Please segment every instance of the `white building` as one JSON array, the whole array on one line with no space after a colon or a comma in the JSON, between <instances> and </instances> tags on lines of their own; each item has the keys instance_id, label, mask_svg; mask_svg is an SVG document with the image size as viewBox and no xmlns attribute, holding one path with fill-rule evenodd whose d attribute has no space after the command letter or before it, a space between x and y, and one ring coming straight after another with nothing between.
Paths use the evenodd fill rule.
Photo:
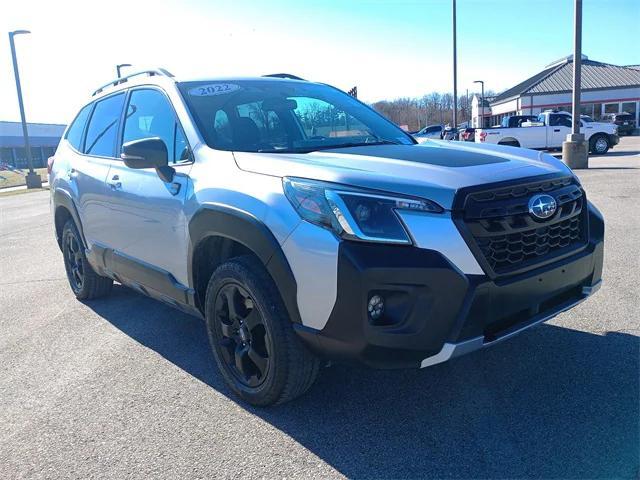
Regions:
<instances>
[{"instance_id":1,"label":"white building","mask_svg":"<svg viewBox=\"0 0 640 480\"><path fill-rule=\"evenodd\" d=\"M535 115L545 110L554 109L571 112L571 93L573 78L573 56L568 56L549 65L542 71L517 85L492 98L485 98L483 127L498 125L505 116L514 115ZM635 115L636 126L639 126L640 100L640 69L636 66L618 66L590 60L583 54L581 86L581 113L599 120L604 114L626 112ZM474 127L480 127L481 110L479 97L475 95L472 104L472 121Z\"/></svg>"}]
</instances>

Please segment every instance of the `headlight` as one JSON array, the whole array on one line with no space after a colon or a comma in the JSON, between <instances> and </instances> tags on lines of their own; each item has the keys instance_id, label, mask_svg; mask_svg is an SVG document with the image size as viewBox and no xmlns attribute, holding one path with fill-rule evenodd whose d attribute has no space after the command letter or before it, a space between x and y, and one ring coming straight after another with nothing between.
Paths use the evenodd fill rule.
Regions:
<instances>
[{"instance_id":1,"label":"headlight","mask_svg":"<svg viewBox=\"0 0 640 480\"><path fill-rule=\"evenodd\" d=\"M341 185L296 178L285 178L283 182L285 195L302 218L314 224L330 229L343 238L354 240L402 244L410 244L411 240L396 211L401 210L419 211L436 213L444 211L438 204L427 200L398 196L393 194L387 195Z\"/></svg>"}]
</instances>

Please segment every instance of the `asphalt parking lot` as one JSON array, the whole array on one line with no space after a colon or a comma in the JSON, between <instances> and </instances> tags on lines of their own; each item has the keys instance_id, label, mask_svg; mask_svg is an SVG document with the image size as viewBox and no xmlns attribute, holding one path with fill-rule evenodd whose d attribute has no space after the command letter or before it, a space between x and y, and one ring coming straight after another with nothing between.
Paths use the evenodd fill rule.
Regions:
<instances>
[{"instance_id":1,"label":"asphalt parking lot","mask_svg":"<svg viewBox=\"0 0 640 480\"><path fill-rule=\"evenodd\" d=\"M47 191L0 198L0 476L4 478L190 478L220 477L499 478L637 478L640 452L640 327L638 318L640 309L640 137L627 138L609 155L591 158L591 169L578 173L591 199L601 209L607 221L604 286L593 298L551 321L492 348L421 371L375 371L339 365L324 370L311 392L291 404L260 410L235 401L213 365L202 322L117 285L109 299L79 303L68 288L60 253L53 236Z\"/></svg>"}]
</instances>

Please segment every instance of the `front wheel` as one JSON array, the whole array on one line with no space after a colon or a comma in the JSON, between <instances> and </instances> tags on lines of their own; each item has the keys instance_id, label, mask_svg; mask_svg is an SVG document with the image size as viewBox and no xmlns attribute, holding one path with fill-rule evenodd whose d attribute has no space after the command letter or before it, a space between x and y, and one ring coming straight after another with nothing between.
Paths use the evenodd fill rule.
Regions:
<instances>
[{"instance_id":1,"label":"front wheel","mask_svg":"<svg viewBox=\"0 0 640 480\"><path fill-rule=\"evenodd\" d=\"M284 403L305 393L316 380L321 361L304 347L294 331L290 320L273 280L260 262L251 256L243 256L228 261L216 269L209 282L205 302L207 331L215 360L224 379L231 389L245 401L258 406Z\"/></svg>"},{"instance_id":2,"label":"front wheel","mask_svg":"<svg viewBox=\"0 0 640 480\"><path fill-rule=\"evenodd\" d=\"M606 154L610 147L608 139L603 135L596 135L590 139L590 149L591 153L595 154L600 155Z\"/></svg>"}]
</instances>

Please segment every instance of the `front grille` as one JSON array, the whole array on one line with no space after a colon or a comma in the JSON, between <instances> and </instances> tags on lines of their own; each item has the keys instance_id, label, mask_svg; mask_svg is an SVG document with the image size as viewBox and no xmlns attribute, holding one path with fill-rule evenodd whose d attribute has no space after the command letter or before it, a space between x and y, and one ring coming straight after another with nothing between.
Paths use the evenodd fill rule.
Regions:
<instances>
[{"instance_id":1,"label":"front grille","mask_svg":"<svg viewBox=\"0 0 640 480\"><path fill-rule=\"evenodd\" d=\"M464 200L463 221L471 236L471 241L475 243L476 251L496 274L504 274L530 267L554 257L578 249L586 243L586 199L582 190L572 178L562 178L527 184L469 193ZM534 219L528 211L529 198L538 193L545 193L554 197L557 204L557 212L550 218L542 221Z\"/></svg>"}]
</instances>

